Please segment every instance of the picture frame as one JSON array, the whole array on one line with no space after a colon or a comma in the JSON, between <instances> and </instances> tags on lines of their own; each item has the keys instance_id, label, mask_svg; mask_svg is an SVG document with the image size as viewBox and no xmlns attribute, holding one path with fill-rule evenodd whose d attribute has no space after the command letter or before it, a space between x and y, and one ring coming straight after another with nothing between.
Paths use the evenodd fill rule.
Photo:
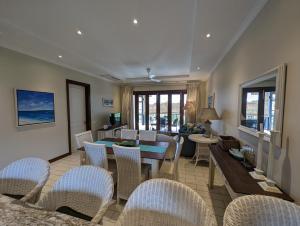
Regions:
<instances>
[{"instance_id":1,"label":"picture frame","mask_svg":"<svg viewBox=\"0 0 300 226\"><path fill-rule=\"evenodd\" d=\"M15 108L16 126L21 127L37 125L46 124L54 124L56 120L55 113L55 94L51 92L37 91L30 90L24 89L14 89L15 104Z\"/></svg>"},{"instance_id":2,"label":"picture frame","mask_svg":"<svg viewBox=\"0 0 300 226\"><path fill-rule=\"evenodd\" d=\"M103 98L102 99L102 103L103 107L111 107L111 109L114 105L114 103L113 99Z\"/></svg>"},{"instance_id":3,"label":"picture frame","mask_svg":"<svg viewBox=\"0 0 300 226\"><path fill-rule=\"evenodd\" d=\"M212 95L208 96L208 108L214 108L215 97L215 93Z\"/></svg>"}]
</instances>

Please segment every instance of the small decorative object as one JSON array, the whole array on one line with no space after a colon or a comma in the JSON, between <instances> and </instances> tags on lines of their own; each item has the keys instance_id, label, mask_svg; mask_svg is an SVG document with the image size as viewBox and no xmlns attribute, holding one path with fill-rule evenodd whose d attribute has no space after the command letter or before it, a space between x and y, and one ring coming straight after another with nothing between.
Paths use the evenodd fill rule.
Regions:
<instances>
[{"instance_id":1,"label":"small decorative object","mask_svg":"<svg viewBox=\"0 0 300 226\"><path fill-rule=\"evenodd\" d=\"M244 156L243 152L238 149L235 149L231 148L230 150L229 148L229 153L235 158L238 160L242 161L243 159L244 161Z\"/></svg>"},{"instance_id":2,"label":"small decorative object","mask_svg":"<svg viewBox=\"0 0 300 226\"><path fill-rule=\"evenodd\" d=\"M102 101L103 107L113 107L113 99L110 99L102 98Z\"/></svg>"},{"instance_id":3,"label":"small decorative object","mask_svg":"<svg viewBox=\"0 0 300 226\"><path fill-rule=\"evenodd\" d=\"M240 144L239 140L238 140L235 138L231 136L219 136L220 141L218 143L219 147L223 150L225 151L229 151L230 148L240 149Z\"/></svg>"},{"instance_id":4,"label":"small decorative object","mask_svg":"<svg viewBox=\"0 0 300 226\"><path fill-rule=\"evenodd\" d=\"M116 145L127 147L136 147L137 146L135 141L123 141L121 142L116 142Z\"/></svg>"},{"instance_id":5,"label":"small decorative object","mask_svg":"<svg viewBox=\"0 0 300 226\"><path fill-rule=\"evenodd\" d=\"M108 125L104 125L103 127L104 129L108 129L109 126Z\"/></svg>"},{"instance_id":6,"label":"small decorative object","mask_svg":"<svg viewBox=\"0 0 300 226\"><path fill-rule=\"evenodd\" d=\"M255 153L252 147L246 145L242 147L242 148L244 155L244 162L247 163L248 169L254 169L255 161Z\"/></svg>"},{"instance_id":7,"label":"small decorative object","mask_svg":"<svg viewBox=\"0 0 300 226\"><path fill-rule=\"evenodd\" d=\"M17 127L33 125L40 124L44 124L55 123L55 110L54 97L54 93L44 92L33 91L17 89L15 91L16 115Z\"/></svg>"},{"instance_id":8,"label":"small decorative object","mask_svg":"<svg viewBox=\"0 0 300 226\"><path fill-rule=\"evenodd\" d=\"M206 131L205 136L206 137L212 137L211 121L209 120L218 120L220 119L216 112L215 108L202 108L201 111L200 115L200 119L204 121L204 126Z\"/></svg>"},{"instance_id":9,"label":"small decorative object","mask_svg":"<svg viewBox=\"0 0 300 226\"><path fill-rule=\"evenodd\" d=\"M263 129L263 125L261 122L260 127L260 131L258 133L258 143L257 154L257 158L256 169L255 167L254 172L250 172L250 175L255 179L261 180L265 180L265 176L263 175L264 171L262 169L262 162L263 148L264 138L265 134Z\"/></svg>"}]
</instances>

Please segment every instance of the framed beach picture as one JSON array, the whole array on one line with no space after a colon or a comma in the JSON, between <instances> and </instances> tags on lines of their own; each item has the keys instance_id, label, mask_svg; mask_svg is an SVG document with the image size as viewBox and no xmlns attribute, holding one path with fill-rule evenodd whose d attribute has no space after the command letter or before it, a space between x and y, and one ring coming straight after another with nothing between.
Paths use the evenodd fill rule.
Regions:
<instances>
[{"instance_id":1,"label":"framed beach picture","mask_svg":"<svg viewBox=\"0 0 300 226\"><path fill-rule=\"evenodd\" d=\"M32 91L28 90L16 89L15 91L16 113L17 127L40 124L51 123L55 123L55 112L54 93L44 92Z\"/></svg>"},{"instance_id":2,"label":"framed beach picture","mask_svg":"<svg viewBox=\"0 0 300 226\"><path fill-rule=\"evenodd\" d=\"M102 101L103 107L113 107L113 99L110 99L102 98Z\"/></svg>"}]
</instances>

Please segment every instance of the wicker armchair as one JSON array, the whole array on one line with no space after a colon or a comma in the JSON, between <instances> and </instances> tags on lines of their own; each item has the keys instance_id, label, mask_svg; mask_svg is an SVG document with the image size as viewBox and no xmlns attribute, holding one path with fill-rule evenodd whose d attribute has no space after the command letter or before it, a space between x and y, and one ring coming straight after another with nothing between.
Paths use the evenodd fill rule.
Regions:
<instances>
[{"instance_id":1,"label":"wicker armchair","mask_svg":"<svg viewBox=\"0 0 300 226\"><path fill-rule=\"evenodd\" d=\"M139 133L139 140L146 141L156 141L156 139L157 131L144 130L140 130Z\"/></svg>"},{"instance_id":2,"label":"wicker armchair","mask_svg":"<svg viewBox=\"0 0 300 226\"><path fill-rule=\"evenodd\" d=\"M118 226L198 226L217 226L215 217L208 208L203 200L195 191L183 184L174 181L163 179L152 179L141 184L133 193L130 197L117 223Z\"/></svg>"},{"instance_id":3,"label":"wicker armchair","mask_svg":"<svg viewBox=\"0 0 300 226\"><path fill-rule=\"evenodd\" d=\"M62 207L68 207L77 212L83 214L92 218L92 222L96 223L100 222L107 209L111 203L114 188L113 179L107 170L98 167L90 166L80 166L69 171L62 176L54 185L51 191L50 191L36 204L39 206L47 210L54 211Z\"/></svg>"},{"instance_id":4,"label":"wicker armchair","mask_svg":"<svg viewBox=\"0 0 300 226\"><path fill-rule=\"evenodd\" d=\"M160 177L163 177L169 179L178 180L178 165L179 159L184 141L184 139L182 136L179 141L180 142L176 142L176 149L174 161L169 161L171 162L164 161L160 169ZM177 136L176 137L175 135L174 140L177 140Z\"/></svg>"},{"instance_id":5,"label":"wicker armchair","mask_svg":"<svg viewBox=\"0 0 300 226\"><path fill-rule=\"evenodd\" d=\"M137 138L137 130L125 129L121 129L121 139L130 140L136 140Z\"/></svg>"},{"instance_id":6,"label":"wicker armchair","mask_svg":"<svg viewBox=\"0 0 300 226\"><path fill-rule=\"evenodd\" d=\"M290 202L277 198L267 196L254 195L250 196L244 196L236 199L229 204L225 212L224 219L224 226L267 226L293 226L300 225L300 207Z\"/></svg>"},{"instance_id":7,"label":"wicker armchair","mask_svg":"<svg viewBox=\"0 0 300 226\"><path fill-rule=\"evenodd\" d=\"M41 191L48 179L50 172L50 167L48 162L42 159L36 158L23 158L25 159L18 160L12 163L0 171L0 194L6 194L12 196L16 198L21 198L21 201L27 202L34 203L39 199Z\"/></svg>"},{"instance_id":8,"label":"wicker armchair","mask_svg":"<svg viewBox=\"0 0 300 226\"><path fill-rule=\"evenodd\" d=\"M142 181L146 179L146 175L144 175L149 173L144 171L142 174L141 156L139 147L126 147L115 145L113 145L113 150L116 158L118 175L117 190L117 198L118 204L121 199L127 200L131 194L135 189ZM144 168L147 170L147 167Z\"/></svg>"}]
</instances>

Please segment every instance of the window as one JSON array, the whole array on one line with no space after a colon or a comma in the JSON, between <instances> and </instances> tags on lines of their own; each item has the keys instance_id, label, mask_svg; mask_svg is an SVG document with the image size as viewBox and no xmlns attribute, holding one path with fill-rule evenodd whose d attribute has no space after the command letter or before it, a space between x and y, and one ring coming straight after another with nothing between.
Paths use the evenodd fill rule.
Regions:
<instances>
[{"instance_id":1,"label":"window","mask_svg":"<svg viewBox=\"0 0 300 226\"><path fill-rule=\"evenodd\" d=\"M184 110L183 108L186 101L186 90L174 90L172 91L136 91L133 96L134 100L133 102L134 104L133 108L135 113L134 123L135 121L135 129L142 130L155 130L163 132L168 132L177 133L180 127L184 122ZM136 105L139 108L135 108Z\"/></svg>"},{"instance_id":2,"label":"window","mask_svg":"<svg viewBox=\"0 0 300 226\"><path fill-rule=\"evenodd\" d=\"M253 88L243 88L242 109L242 114L241 123L242 125L256 130L260 130L260 124L262 123L265 131L269 131L273 129L274 124L275 106L275 87L257 87Z\"/></svg>"}]
</instances>

